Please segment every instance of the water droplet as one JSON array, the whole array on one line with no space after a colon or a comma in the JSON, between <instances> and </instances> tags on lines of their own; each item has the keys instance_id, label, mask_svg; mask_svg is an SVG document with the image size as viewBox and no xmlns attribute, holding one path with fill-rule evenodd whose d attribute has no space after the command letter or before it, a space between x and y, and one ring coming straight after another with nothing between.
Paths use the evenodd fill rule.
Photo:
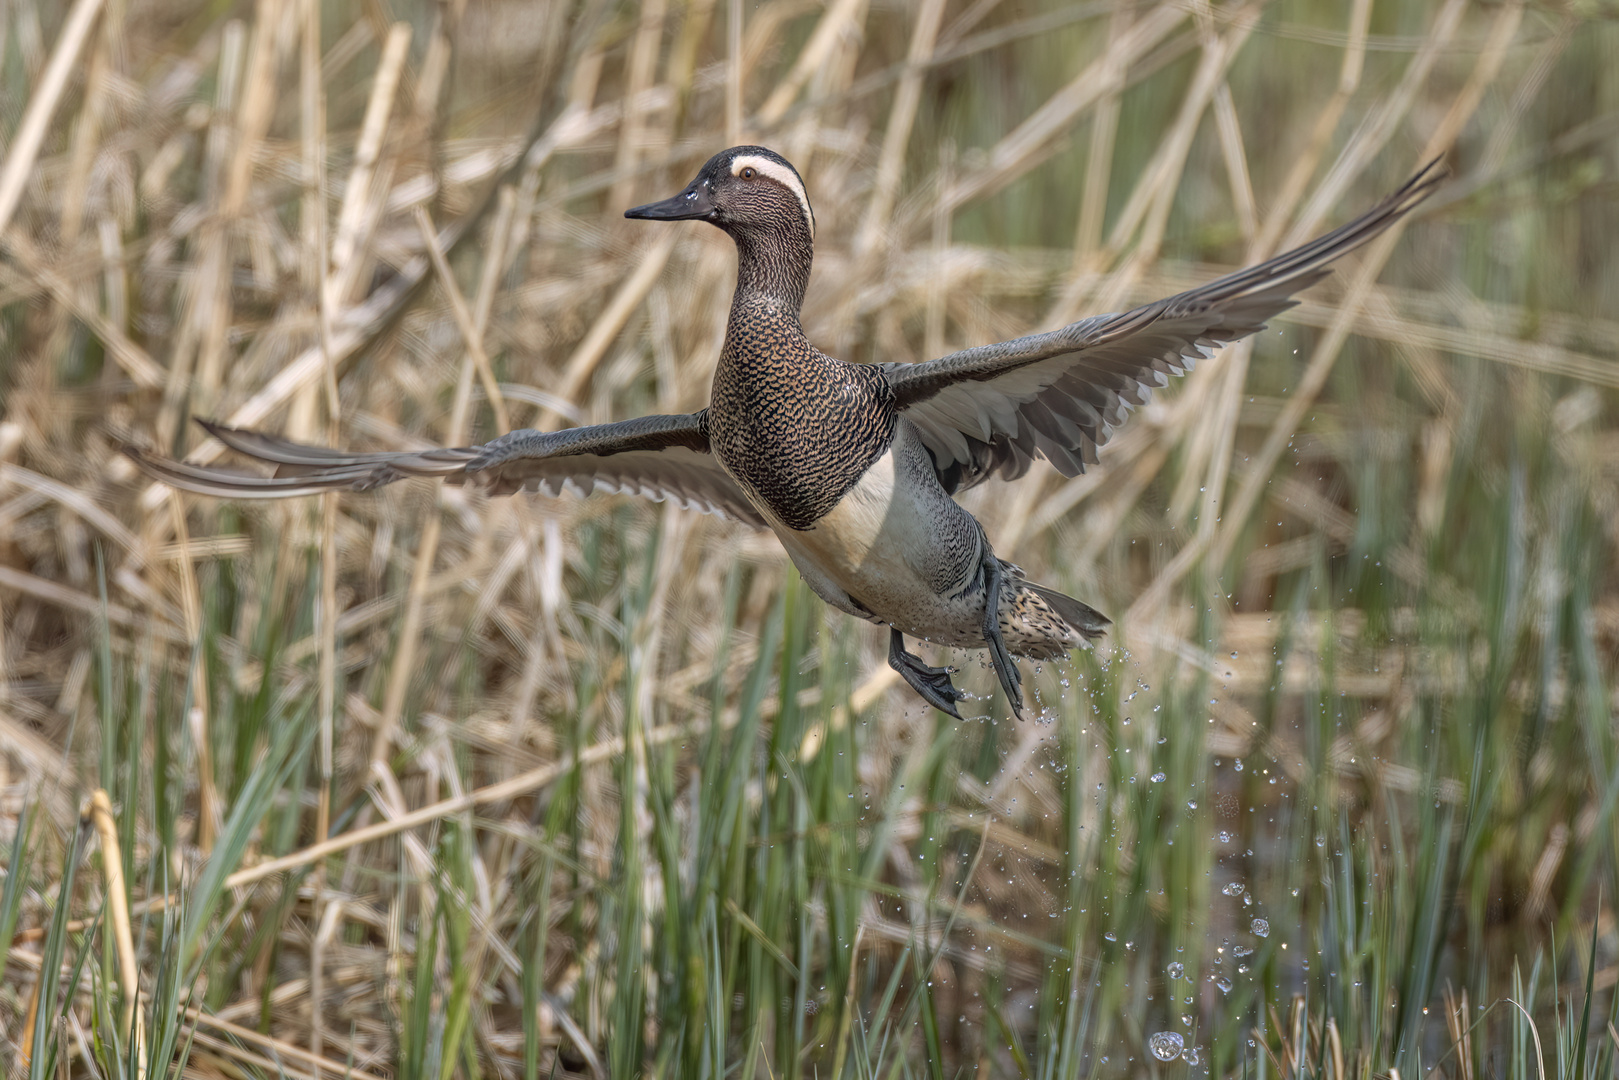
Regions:
<instances>
[{"instance_id":1,"label":"water droplet","mask_svg":"<svg viewBox=\"0 0 1619 1080\"><path fill-rule=\"evenodd\" d=\"M1233 987L1233 985L1230 979L1222 976L1216 979L1216 985L1223 994L1229 994Z\"/></svg>"},{"instance_id":2,"label":"water droplet","mask_svg":"<svg viewBox=\"0 0 1619 1080\"><path fill-rule=\"evenodd\" d=\"M1251 931L1257 936L1263 938L1268 937L1270 930L1268 920L1261 918L1254 918L1251 923Z\"/></svg>"},{"instance_id":3,"label":"water droplet","mask_svg":"<svg viewBox=\"0 0 1619 1080\"><path fill-rule=\"evenodd\" d=\"M1245 945L1237 945L1232 948L1232 955L1239 958L1248 956L1253 953L1253 949Z\"/></svg>"},{"instance_id":4,"label":"water droplet","mask_svg":"<svg viewBox=\"0 0 1619 1080\"><path fill-rule=\"evenodd\" d=\"M1167 967L1167 975L1170 980L1178 980L1183 978L1185 973L1184 965L1179 962L1171 962Z\"/></svg>"},{"instance_id":5,"label":"water droplet","mask_svg":"<svg viewBox=\"0 0 1619 1080\"><path fill-rule=\"evenodd\" d=\"M1225 895L1233 897L1243 894L1245 886L1239 882L1231 882L1222 887L1221 891Z\"/></svg>"},{"instance_id":6,"label":"water droplet","mask_svg":"<svg viewBox=\"0 0 1619 1080\"><path fill-rule=\"evenodd\" d=\"M1240 772L1245 768L1241 759L1235 759L1233 764L1235 771Z\"/></svg>"},{"instance_id":7,"label":"water droplet","mask_svg":"<svg viewBox=\"0 0 1619 1080\"><path fill-rule=\"evenodd\" d=\"M1103 934L1104 939L1110 942L1117 942L1116 934L1112 931L1108 931Z\"/></svg>"},{"instance_id":8,"label":"water droplet","mask_svg":"<svg viewBox=\"0 0 1619 1080\"><path fill-rule=\"evenodd\" d=\"M1184 1046L1184 1039L1179 1033L1168 1031L1154 1033L1148 1037L1148 1046L1154 1057L1161 1061L1166 1062L1172 1061L1181 1056Z\"/></svg>"},{"instance_id":9,"label":"water droplet","mask_svg":"<svg viewBox=\"0 0 1619 1080\"><path fill-rule=\"evenodd\" d=\"M1188 1065L1195 1066L1200 1063L1199 1052L1196 1047L1189 1047L1184 1050L1182 1056Z\"/></svg>"},{"instance_id":10,"label":"water droplet","mask_svg":"<svg viewBox=\"0 0 1619 1080\"><path fill-rule=\"evenodd\" d=\"M1165 773L1161 772L1153 773L1150 779L1154 783L1161 783L1166 781L1167 777Z\"/></svg>"},{"instance_id":11,"label":"water droplet","mask_svg":"<svg viewBox=\"0 0 1619 1080\"><path fill-rule=\"evenodd\" d=\"M1234 839L1233 834L1226 830L1222 830L1217 835L1217 839L1222 843L1230 843Z\"/></svg>"},{"instance_id":12,"label":"water droplet","mask_svg":"<svg viewBox=\"0 0 1619 1080\"><path fill-rule=\"evenodd\" d=\"M1318 848L1325 847L1326 839L1323 834L1317 834L1315 838L1315 843Z\"/></svg>"},{"instance_id":13,"label":"water droplet","mask_svg":"<svg viewBox=\"0 0 1619 1080\"><path fill-rule=\"evenodd\" d=\"M1187 805L1188 809L1194 811L1198 808L1198 803L1194 800L1188 800Z\"/></svg>"}]
</instances>

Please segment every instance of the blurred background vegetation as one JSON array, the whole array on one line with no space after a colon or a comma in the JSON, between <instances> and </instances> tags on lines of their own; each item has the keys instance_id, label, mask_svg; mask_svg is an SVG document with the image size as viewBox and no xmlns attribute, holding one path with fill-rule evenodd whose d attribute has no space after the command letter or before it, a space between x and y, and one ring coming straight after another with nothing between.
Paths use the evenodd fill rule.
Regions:
<instances>
[{"instance_id":1,"label":"blurred background vegetation","mask_svg":"<svg viewBox=\"0 0 1619 1080\"><path fill-rule=\"evenodd\" d=\"M1619 387L1619 10L1603 2L1316 0L5 0L0 33L0 1062L16 1077L372 1077L1425 1076L1613 1076L1619 963L1616 692ZM735 256L716 230L623 222L623 208L674 192L712 152L743 140L772 145L804 172L821 226L805 325L818 345L853 360L916 360L1164 295L1328 229L1442 154L1455 178L1404 230L1362 251L1265 333L1209 362L1139 413L1081 478L1048 469L968 496L999 551L1116 618L1100 649L1028 669L1042 714L1014 723L975 653L956 658L979 698L961 724L925 709L883 664L884 635L814 601L770 537L684 511L611 496L501 501L425 485L264 506L181 497L142 482L114 451L122 439L207 461L222 451L187 421L198 415L354 447L407 448L701 406L724 326Z\"/></svg>"}]
</instances>

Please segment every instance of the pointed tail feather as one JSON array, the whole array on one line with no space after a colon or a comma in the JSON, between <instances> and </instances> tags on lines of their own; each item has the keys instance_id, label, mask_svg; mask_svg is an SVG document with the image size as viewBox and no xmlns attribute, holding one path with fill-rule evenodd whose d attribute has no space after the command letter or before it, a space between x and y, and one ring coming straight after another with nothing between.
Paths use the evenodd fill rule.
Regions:
<instances>
[{"instance_id":1,"label":"pointed tail feather","mask_svg":"<svg viewBox=\"0 0 1619 1080\"><path fill-rule=\"evenodd\" d=\"M1047 586L1025 581L1022 585L1040 596L1073 630L1092 640L1101 637L1112 621L1085 603Z\"/></svg>"}]
</instances>

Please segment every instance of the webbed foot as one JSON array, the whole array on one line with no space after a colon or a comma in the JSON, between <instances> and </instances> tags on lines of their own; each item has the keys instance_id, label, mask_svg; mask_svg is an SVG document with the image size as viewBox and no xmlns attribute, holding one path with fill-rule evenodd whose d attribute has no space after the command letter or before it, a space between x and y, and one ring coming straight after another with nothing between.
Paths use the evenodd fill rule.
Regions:
<instances>
[{"instance_id":1,"label":"webbed foot","mask_svg":"<svg viewBox=\"0 0 1619 1080\"><path fill-rule=\"evenodd\" d=\"M903 634L897 629L891 629L891 636L888 662L924 700L937 709L958 720L962 718L954 703L965 698L966 694L954 686L950 678L953 668L928 666L919 657L905 650Z\"/></svg>"}]
</instances>

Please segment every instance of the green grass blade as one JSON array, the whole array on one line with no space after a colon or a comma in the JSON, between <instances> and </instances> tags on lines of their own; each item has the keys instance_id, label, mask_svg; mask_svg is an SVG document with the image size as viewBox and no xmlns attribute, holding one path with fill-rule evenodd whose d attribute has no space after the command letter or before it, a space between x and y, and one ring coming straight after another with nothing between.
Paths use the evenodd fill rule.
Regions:
<instances>
[{"instance_id":1,"label":"green grass blade","mask_svg":"<svg viewBox=\"0 0 1619 1080\"><path fill-rule=\"evenodd\" d=\"M63 1050L56 1042L57 1020L61 1013L61 968L67 942L67 926L71 918L75 881L84 846L90 831L87 819L75 829L67 848L55 904L40 955L38 1001L32 1036L32 1051L28 1068L28 1080L45 1080L55 1059ZM73 997L70 983L69 1000Z\"/></svg>"}]
</instances>

